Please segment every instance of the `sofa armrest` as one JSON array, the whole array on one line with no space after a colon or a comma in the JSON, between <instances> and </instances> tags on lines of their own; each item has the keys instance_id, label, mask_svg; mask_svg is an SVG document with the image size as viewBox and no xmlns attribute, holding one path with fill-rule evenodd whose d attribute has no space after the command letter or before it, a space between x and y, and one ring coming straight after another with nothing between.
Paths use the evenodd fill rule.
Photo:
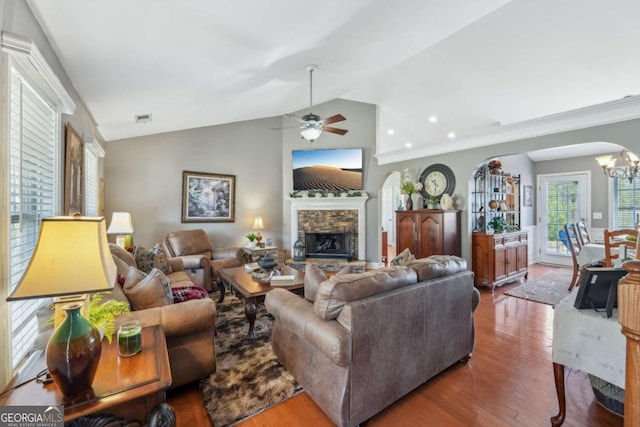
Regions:
<instances>
[{"instance_id":1,"label":"sofa armrest","mask_svg":"<svg viewBox=\"0 0 640 427\"><path fill-rule=\"evenodd\" d=\"M319 350L338 366L348 366L351 360L351 334L335 320L323 320L313 312L313 304L305 299L284 289L274 289L265 296L265 307L276 319L276 327L283 327L302 338Z\"/></svg>"},{"instance_id":2,"label":"sofa armrest","mask_svg":"<svg viewBox=\"0 0 640 427\"><path fill-rule=\"evenodd\" d=\"M242 265L244 257L244 252L242 248L238 247L229 247L227 248L220 248L212 250L212 259L216 260L217 259L234 258L238 260Z\"/></svg>"},{"instance_id":3,"label":"sofa armrest","mask_svg":"<svg viewBox=\"0 0 640 427\"><path fill-rule=\"evenodd\" d=\"M158 324L162 326L167 337L185 335L209 328L213 331L215 328L217 312L214 301L209 298L204 299L192 300L169 305L131 312L131 315L140 322L143 327ZM126 321L129 316L119 316L118 321Z\"/></svg>"},{"instance_id":4,"label":"sofa armrest","mask_svg":"<svg viewBox=\"0 0 640 427\"><path fill-rule=\"evenodd\" d=\"M173 258L169 260L181 260L182 265L184 270L191 269L199 269L201 268L206 269L210 268L210 260L206 256L202 255L186 255Z\"/></svg>"}]
</instances>

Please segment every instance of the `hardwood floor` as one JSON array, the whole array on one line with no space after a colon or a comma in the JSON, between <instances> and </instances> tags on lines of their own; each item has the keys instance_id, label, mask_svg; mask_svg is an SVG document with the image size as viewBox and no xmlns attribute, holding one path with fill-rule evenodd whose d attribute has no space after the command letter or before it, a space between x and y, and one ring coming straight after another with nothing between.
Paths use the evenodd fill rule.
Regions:
<instances>
[{"instance_id":1,"label":"hardwood floor","mask_svg":"<svg viewBox=\"0 0 640 427\"><path fill-rule=\"evenodd\" d=\"M496 289L494 293L481 289L481 302L475 313L476 343L473 356L467 364L456 364L363 424L367 427L390 426L548 426L550 417L556 414L558 409L552 370L551 353L553 310L550 306L503 295L504 291L519 285L514 283ZM567 414L564 426L623 426L622 418L610 413L597 404L586 373L566 368ZM243 427L272 426L333 426L332 422L305 392L251 418L238 425ZM196 385L169 392L168 401L176 409L178 426L204 426L212 424L202 405L201 395ZM532 265L528 277L536 278L554 267Z\"/></svg>"}]
</instances>

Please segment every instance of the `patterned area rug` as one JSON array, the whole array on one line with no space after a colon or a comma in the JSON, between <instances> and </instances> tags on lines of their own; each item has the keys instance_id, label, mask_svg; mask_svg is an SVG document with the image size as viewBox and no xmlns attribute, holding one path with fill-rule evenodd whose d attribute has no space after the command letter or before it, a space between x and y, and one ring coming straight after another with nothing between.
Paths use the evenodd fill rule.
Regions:
<instances>
[{"instance_id":1,"label":"patterned area rug","mask_svg":"<svg viewBox=\"0 0 640 427\"><path fill-rule=\"evenodd\" d=\"M569 294L568 288L572 277L572 269L566 268L559 268L536 279L530 279L521 285L505 292L505 295L516 297L554 306L562 299Z\"/></svg>"},{"instance_id":2,"label":"patterned area rug","mask_svg":"<svg viewBox=\"0 0 640 427\"><path fill-rule=\"evenodd\" d=\"M271 348L270 337L274 320L266 311L263 305L259 305L255 327L257 338L254 342L245 339L248 329L248 322L244 313L244 302L233 295L226 295L224 303L217 305L217 319L216 356L217 368L216 373L202 382L203 398L204 404L215 427L229 426L258 413L299 393L302 389L291 375L277 360Z\"/></svg>"}]
</instances>

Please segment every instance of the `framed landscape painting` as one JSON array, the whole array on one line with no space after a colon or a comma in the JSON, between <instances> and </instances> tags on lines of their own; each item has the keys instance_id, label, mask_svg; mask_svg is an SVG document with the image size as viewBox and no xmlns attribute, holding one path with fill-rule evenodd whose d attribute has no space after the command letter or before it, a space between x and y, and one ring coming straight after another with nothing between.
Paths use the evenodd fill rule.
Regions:
<instances>
[{"instance_id":1,"label":"framed landscape painting","mask_svg":"<svg viewBox=\"0 0 640 427\"><path fill-rule=\"evenodd\" d=\"M64 215L71 216L78 214L82 215L83 211L83 175L84 153L83 140L72 127L68 122L65 127L65 166L64 189Z\"/></svg>"},{"instance_id":2,"label":"framed landscape painting","mask_svg":"<svg viewBox=\"0 0 640 427\"><path fill-rule=\"evenodd\" d=\"M183 223L196 222L234 222L235 210L235 176L200 172L183 171L182 221Z\"/></svg>"}]
</instances>

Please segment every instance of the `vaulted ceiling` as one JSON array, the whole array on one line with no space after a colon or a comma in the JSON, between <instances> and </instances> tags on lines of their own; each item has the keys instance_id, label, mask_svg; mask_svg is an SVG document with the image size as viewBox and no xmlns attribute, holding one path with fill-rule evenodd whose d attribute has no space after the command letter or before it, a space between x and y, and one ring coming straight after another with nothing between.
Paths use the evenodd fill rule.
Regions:
<instances>
[{"instance_id":1,"label":"vaulted ceiling","mask_svg":"<svg viewBox=\"0 0 640 427\"><path fill-rule=\"evenodd\" d=\"M30 6L78 92L106 141L164 132L281 115L309 107L309 78L305 66L318 63L314 76L313 104L341 98L379 105L379 158L398 160L585 126L640 117L640 2L617 0L481 0L398 0L326 0L318 4L286 0L259 1L161 0L29 0ZM135 123L135 115L152 114L151 122ZM348 118L339 127L348 128Z\"/></svg>"}]
</instances>

